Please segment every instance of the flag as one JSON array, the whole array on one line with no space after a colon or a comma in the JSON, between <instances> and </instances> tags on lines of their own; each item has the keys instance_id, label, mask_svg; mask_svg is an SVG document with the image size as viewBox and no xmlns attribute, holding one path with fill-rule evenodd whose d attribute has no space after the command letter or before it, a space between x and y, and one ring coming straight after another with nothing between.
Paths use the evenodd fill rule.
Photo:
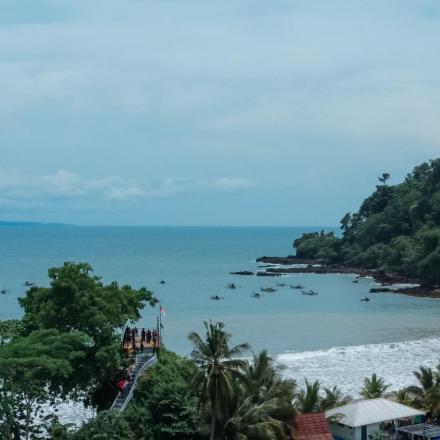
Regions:
<instances>
[{"instance_id":1,"label":"flag","mask_svg":"<svg viewBox=\"0 0 440 440\"><path fill-rule=\"evenodd\" d=\"M161 315L165 316L165 308L160 305L160 311Z\"/></svg>"}]
</instances>

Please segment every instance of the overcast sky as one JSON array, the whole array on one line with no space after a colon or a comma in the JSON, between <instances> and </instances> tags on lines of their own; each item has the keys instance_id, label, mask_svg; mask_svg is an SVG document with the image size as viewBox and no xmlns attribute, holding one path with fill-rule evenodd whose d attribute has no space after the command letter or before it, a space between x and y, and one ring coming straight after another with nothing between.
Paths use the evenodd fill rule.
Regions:
<instances>
[{"instance_id":1,"label":"overcast sky","mask_svg":"<svg viewBox=\"0 0 440 440\"><path fill-rule=\"evenodd\" d=\"M440 155L440 1L410 0L287 0L225 0L217 1L195 0L119 1L1 0L0 9L0 219L91 224L196 225L336 225L345 212L356 209L377 183L377 176L387 170L396 184L416 164Z\"/></svg>"}]
</instances>

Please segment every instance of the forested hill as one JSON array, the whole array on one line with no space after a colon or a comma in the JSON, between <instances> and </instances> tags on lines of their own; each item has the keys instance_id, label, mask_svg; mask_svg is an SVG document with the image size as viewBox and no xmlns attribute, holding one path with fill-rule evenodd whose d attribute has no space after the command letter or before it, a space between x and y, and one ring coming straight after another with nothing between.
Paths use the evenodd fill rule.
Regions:
<instances>
[{"instance_id":1,"label":"forested hill","mask_svg":"<svg viewBox=\"0 0 440 440\"><path fill-rule=\"evenodd\" d=\"M298 257L322 259L328 262L367 268L379 268L420 280L424 284L430 286L440 284L440 158L417 166L405 179L402 183L388 186L389 174L385 173L379 179L379 184L371 195L365 199L356 213L347 213L341 220L342 238L337 237L332 233L315 233L305 234L294 242Z\"/></svg>"}]
</instances>

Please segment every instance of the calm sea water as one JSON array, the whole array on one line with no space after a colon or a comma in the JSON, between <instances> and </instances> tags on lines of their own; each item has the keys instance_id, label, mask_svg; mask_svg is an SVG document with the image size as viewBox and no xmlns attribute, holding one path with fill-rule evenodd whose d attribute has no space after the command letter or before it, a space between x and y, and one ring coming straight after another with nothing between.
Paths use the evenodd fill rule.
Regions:
<instances>
[{"instance_id":1,"label":"calm sea water","mask_svg":"<svg viewBox=\"0 0 440 440\"><path fill-rule=\"evenodd\" d=\"M164 336L167 347L184 355L191 351L186 337L191 330L202 331L202 320L211 319L223 321L234 336L234 342L249 342L255 350L266 348L286 366L286 374L298 378L305 376L331 382L339 377L349 362L353 378L352 390L362 377L376 370L398 385L410 381L411 371L422 363L435 365L440 358L440 300L422 299L390 294L372 294L370 304L360 301L376 283L366 278L355 284L351 275L294 275L275 279L229 275L230 271L258 269L254 258L264 255L285 255L293 252L292 241L310 228L260 228L112 227L2 226L0 230L0 287L9 289L10 293L0 296L0 319L19 317L21 312L16 299L26 291L22 284L27 279L42 285L48 285L47 269L67 261L88 261L105 281L115 280L138 287L145 286L153 290L165 308ZM146 308L140 326L155 326L158 309ZM305 296L287 286L299 283L320 293L316 297ZM277 292L253 299L252 292L268 286L276 287ZM210 301L211 294L225 297L222 301ZM408 371L407 376L396 379L396 371ZM238 287L235 291L227 288L228 281L236 283ZM276 282L286 282L287 287L277 287Z\"/></svg>"}]
</instances>

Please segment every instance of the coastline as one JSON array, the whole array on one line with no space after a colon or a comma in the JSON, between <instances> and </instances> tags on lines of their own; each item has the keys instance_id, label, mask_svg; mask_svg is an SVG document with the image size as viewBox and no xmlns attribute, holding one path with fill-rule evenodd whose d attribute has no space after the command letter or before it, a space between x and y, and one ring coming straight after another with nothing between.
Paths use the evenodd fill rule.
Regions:
<instances>
[{"instance_id":1,"label":"coastline","mask_svg":"<svg viewBox=\"0 0 440 440\"><path fill-rule=\"evenodd\" d=\"M319 274L353 274L360 278L372 278L383 287L371 289L369 293L397 293L417 297L436 298L440 298L440 288L432 288L421 285L419 280L378 269L368 269L338 264L328 264L322 260L300 259L293 255L290 255L285 257L269 256L260 257L256 259L256 263L264 263L258 267L265 269L256 273L257 276L281 276L284 274L302 274L306 273ZM406 285L403 287L390 287L394 285ZM280 266L291 266L289 267L278 267Z\"/></svg>"}]
</instances>

